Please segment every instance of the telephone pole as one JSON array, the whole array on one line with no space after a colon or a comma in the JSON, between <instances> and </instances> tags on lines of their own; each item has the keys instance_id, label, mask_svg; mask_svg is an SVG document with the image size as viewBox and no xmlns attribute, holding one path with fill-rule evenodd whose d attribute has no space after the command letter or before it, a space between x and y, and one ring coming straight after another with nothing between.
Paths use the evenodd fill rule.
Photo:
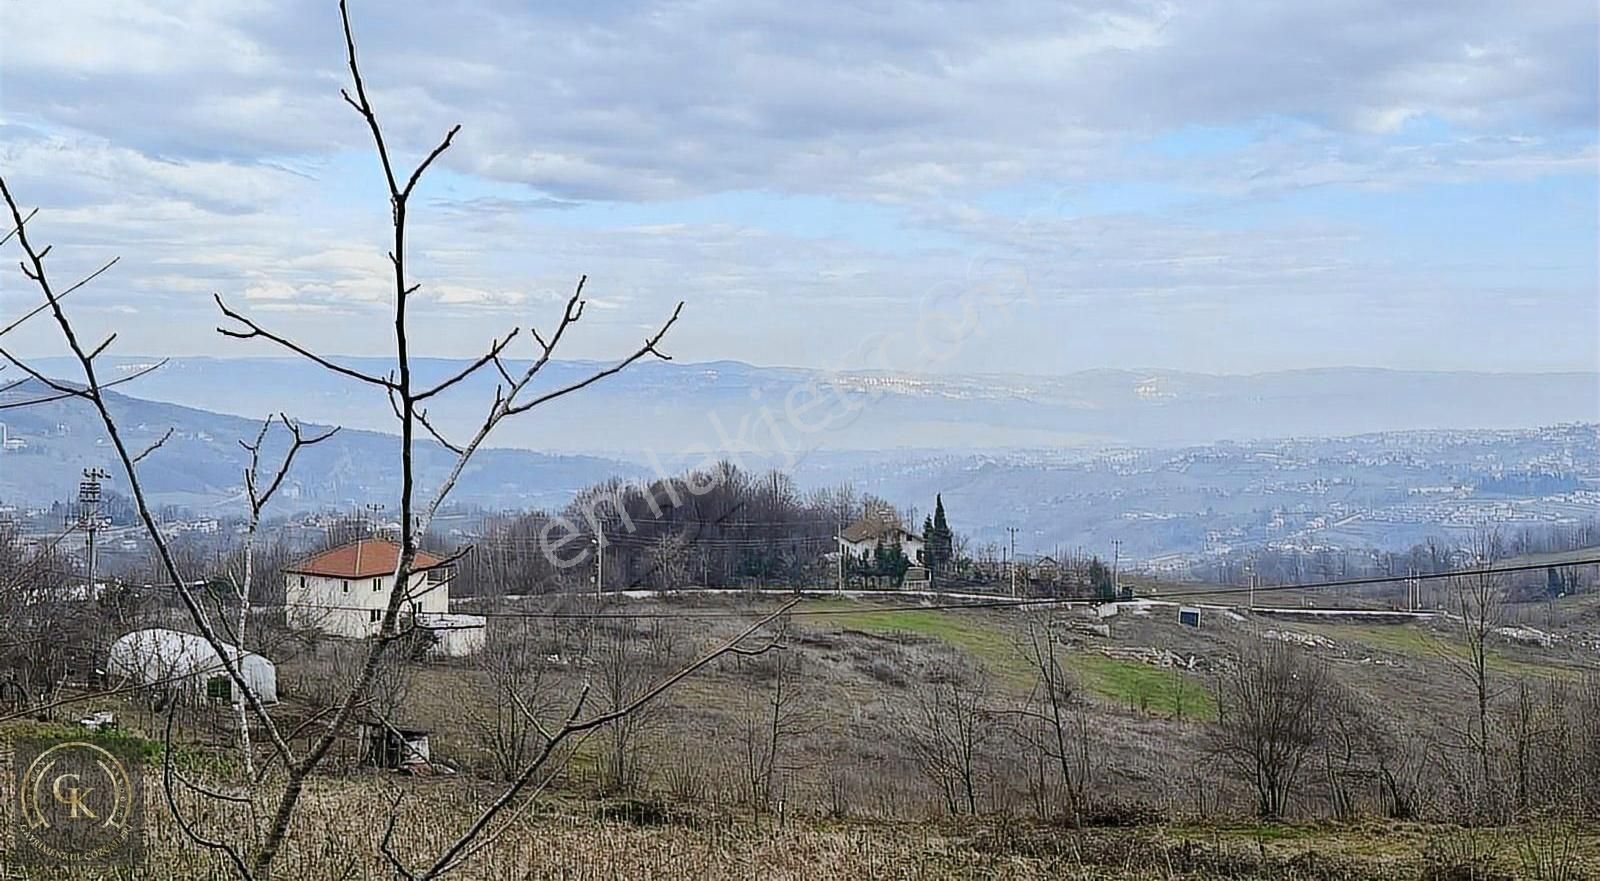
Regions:
<instances>
[{"instance_id":1,"label":"telephone pole","mask_svg":"<svg viewBox=\"0 0 1600 881\"><path fill-rule=\"evenodd\" d=\"M96 534L105 524L101 510L102 492L101 481L109 478L109 473L97 467L83 469L78 496L77 526L86 531L86 563L88 597L93 598L95 594L97 558Z\"/></svg>"},{"instance_id":2,"label":"telephone pole","mask_svg":"<svg viewBox=\"0 0 1600 881\"><path fill-rule=\"evenodd\" d=\"M837 575L836 594L842 595L844 587L844 576L845 566L844 561L845 547L842 535L844 525L842 511L836 521L837 530L836 535L837 569Z\"/></svg>"},{"instance_id":3,"label":"telephone pole","mask_svg":"<svg viewBox=\"0 0 1600 881\"><path fill-rule=\"evenodd\" d=\"M603 586L603 577L604 543L603 526L596 522L595 550L596 562L596 572L595 579L597 608L601 598L601 594Z\"/></svg>"},{"instance_id":4,"label":"telephone pole","mask_svg":"<svg viewBox=\"0 0 1600 881\"><path fill-rule=\"evenodd\" d=\"M1011 595L1014 597L1018 595L1017 588L1016 553L1016 536L1018 529L1014 526L1006 527L1010 539L1009 562Z\"/></svg>"},{"instance_id":5,"label":"telephone pole","mask_svg":"<svg viewBox=\"0 0 1600 881\"><path fill-rule=\"evenodd\" d=\"M1114 551L1113 558L1113 593L1115 598L1120 600L1122 596L1120 588L1119 569L1121 539L1113 539L1112 542Z\"/></svg>"},{"instance_id":6,"label":"telephone pole","mask_svg":"<svg viewBox=\"0 0 1600 881\"><path fill-rule=\"evenodd\" d=\"M363 508L362 521L365 528L361 531L375 536L378 535L381 518L381 513L385 506L378 503L367 503ZM371 517L370 523L365 522L366 515L370 513Z\"/></svg>"}]
</instances>

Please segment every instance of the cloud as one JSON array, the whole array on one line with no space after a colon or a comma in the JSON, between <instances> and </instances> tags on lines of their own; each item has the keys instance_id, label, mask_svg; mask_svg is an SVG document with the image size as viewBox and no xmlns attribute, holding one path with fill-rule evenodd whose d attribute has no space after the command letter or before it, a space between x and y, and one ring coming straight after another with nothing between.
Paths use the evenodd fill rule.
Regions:
<instances>
[{"instance_id":1,"label":"cloud","mask_svg":"<svg viewBox=\"0 0 1600 881\"><path fill-rule=\"evenodd\" d=\"M752 187L890 200L1036 177L1072 178L1103 173L1115 147L1185 125L1237 125L1284 115L1336 132L1385 132L1430 116L1481 131L1513 131L1532 126L1592 127L1596 100L1594 9L1586 1L1507 5L1489 0L1423 0L1399 10L1379 0L1284 2L965 3L899 0L873 5L702 0L673 4L604 3L587 14L520 3L355 5L357 32L378 107L406 150L424 149L453 121L466 126L452 166L489 178L526 185L556 200L658 199ZM9 10L3 63L9 113L95 133L149 152L200 157L312 153L348 147L363 134L337 98L343 59L333 3L108 4L78 0Z\"/></svg>"},{"instance_id":2,"label":"cloud","mask_svg":"<svg viewBox=\"0 0 1600 881\"><path fill-rule=\"evenodd\" d=\"M586 271L597 306L577 351L598 356L637 343L637 324L689 299L681 355L819 364L856 345L869 328L906 322L935 291L958 289L993 266L1021 267L1041 297L1040 328L1115 311L1120 330L1201 358L1205 347L1163 314L1231 315L1286 334L1324 320L1360 328L1378 306L1396 325L1498 293L1586 316L1594 311L1591 258L1560 242L1497 258L1495 278L1445 266L1455 253L1387 241L1375 217L1293 208L1308 193L1396 193L1415 188L1594 177L1596 14L1590 2L1307 0L1303 2L1065 2L896 0L867 4L726 0L528 4L514 1L356 3L355 22L366 77L399 161L415 160L457 121L464 130L415 204L411 260L435 346L464 355L504 323L544 322ZM349 73L331 0L10 4L0 42L0 163L57 243L63 272L86 271L101 254L124 255L113 279L81 297L88 310L132 299L144 324L130 327L123 345L170 350L175 326L189 329L181 348L214 349L212 291L262 309L334 352L376 351L383 343L321 318L331 312L380 324L390 292L386 207L374 193L367 131L337 96ZM1061 347L1041 340L997 348L1039 366L1061 364ZM1351 361L1394 357L1347 333ZM1504 280L1540 259L1569 273ZM1593 216L1592 183L1561 216ZM725 205L754 192L763 211ZM1593 357L1593 343L1574 342L1569 357Z\"/></svg>"}]
</instances>

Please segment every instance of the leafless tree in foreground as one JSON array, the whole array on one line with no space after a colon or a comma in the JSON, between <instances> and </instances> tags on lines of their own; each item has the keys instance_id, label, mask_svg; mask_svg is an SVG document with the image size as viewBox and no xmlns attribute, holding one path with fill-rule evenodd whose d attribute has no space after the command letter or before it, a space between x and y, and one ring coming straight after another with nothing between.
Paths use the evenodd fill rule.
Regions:
<instances>
[{"instance_id":1,"label":"leafless tree in foreground","mask_svg":"<svg viewBox=\"0 0 1600 881\"><path fill-rule=\"evenodd\" d=\"M785 753L793 739L802 734L811 721L811 715L805 703L801 656L797 651L787 650L772 652L753 673L758 678L750 683L740 721L740 744L743 754L744 783L749 802L757 816L783 800L781 782L788 770Z\"/></svg>"},{"instance_id":2,"label":"leafless tree in foreground","mask_svg":"<svg viewBox=\"0 0 1600 881\"><path fill-rule=\"evenodd\" d=\"M595 694L602 710L611 711L627 705L661 675L678 664L678 623L656 618L645 631L636 630L632 622L607 621L597 629L589 657ZM599 733L602 743L599 766L604 787L615 793L632 793L642 781L642 744L661 723L661 705L645 707L618 720Z\"/></svg>"},{"instance_id":3,"label":"leafless tree in foreground","mask_svg":"<svg viewBox=\"0 0 1600 881\"><path fill-rule=\"evenodd\" d=\"M367 125L387 185L392 226L393 321L395 353L393 368L382 376L345 366L265 327L216 298L219 309L232 325L218 329L228 338L266 340L388 397L400 434L399 553L393 584L412 584L419 541L474 454L502 420L583 389L647 357L667 358L657 347L680 314L681 302L664 324L633 353L579 381L537 394L527 391L532 380L552 358L568 329L584 315L583 279L565 305L560 321L548 336L529 329L536 346L532 363L515 373L502 357L519 332L515 329L491 342L486 353L437 383L425 386L414 379L408 327L408 301L419 287L407 275L407 227L410 199L426 171L450 146L460 126L453 128L408 174L397 169L360 73L347 5L339 4L353 89L341 94ZM41 293L45 302L28 315L49 314L82 373L81 381L69 383L50 378L0 347L0 356L61 399L80 399L95 409L126 477L138 514L156 550L160 568L201 635L222 657L221 663L271 747L278 773L268 783L274 785L263 824L243 835L246 845L202 837L179 818L194 844L220 852L242 879L268 879L295 818L307 779L318 770L369 697L374 680L387 655L408 630L401 612L412 598L405 589L394 591L353 680L331 713L317 720L307 747L291 746L291 733L281 730L224 647L222 630L189 585L181 565L161 533L139 478L139 462L156 449L131 450L109 408L97 360L115 340L115 334L94 346L84 343L61 301L84 281L58 292L44 265L51 248L37 246L29 235L29 222L2 178L0 189L11 214L24 258L22 271ZM399 875L430 879L458 867L475 849L474 843L507 807L517 802L559 746L570 738L630 716L717 656L757 651L743 645L771 619L763 619L706 656L668 676L628 702L586 718L587 690L577 700L562 727L552 730L541 725L544 744L509 785L428 868L415 873L384 848ZM497 374L496 393L472 435L453 442L428 420L428 402L455 389L471 376L490 370ZM412 461L419 430L457 454L456 462L429 498L420 498Z\"/></svg>"},{"instance_id":4,"label":"leafless tree in foreground","mask_svg":"<svg viewBox=\"0 0 1600 881\"><path fill-rule=\"evenodd\" d=\"M1327 687L1325 666L1287 643L1257 637L1243 643L1238 661L1220 675L1218 686L1219 723L1214 730L1214 753L1251 781L1256 793L1258 812L1263 818L1282 818L1304 761L1322 737L1320 711Z\"/></svg>"},{"instance_id":5,"label":"leafless tree in foreground","mask_svg":"<svg viewBox=\"0 0 1600 881\"><path fill-rule=\"evenodd\" d=\"M1015 713L1021 718L1016 733L1039 759L1042 776L1052 770L1056 777L1054 788L1065 798L1066 816L1076 824L1084 811L1091 770L1090 742L1086 708L1062 662L1066 652L1055 635L1055 612L1030 612L1017 643L1020 655L1029 663L1035 681L1028 699ZM1042 809L1048 806L1048 800L1040 804Z\"/></svg>"},{"instance_id":6,"label":"leafless tree in foreground","mask_svg":"<svg viewBox=\"0 0 1600 881\"><path fill-rule=\"evenodd\" d=\"M482 700L473 701L465 710L469 723L494 762L497 774L504 780L513 780L542 743L538 736L537 722L548 719L554 710L549 672L552 664L547 648L551 643L541 631L549 622L528 621L506 621L506 627L491 627L483 649L473 657L473 664L483 674L486 691Z\"/></svg>"},{"instance_id":7,"label":"leafless tree in foreground","mask_svg":"<svg viewBox=\"0 0 1600 881\"><path fill-rule=\"evenodd\" d=\"M251 588L255 581L256 543L263 512L290 473L294 460L303 448L325 441L338 432L337 427L318 434L305 436L298 423L280 413L276 421L271 417L264 419L253 442L238 441L249 454L249 463L244 472L244 488L248 510L238 567L228 566L226 574L237 605L235 622L228 633L234 643L243 651L248 650L247 633L251 608ZM278 467L270 473L263 472L261 457L270 431L279 420L289 435L289 444ZM237 704L240 751L246 776L253 779L255 774L250 734L250 716L243 702ZM224 626L228 627L226 616L219 616Z\"/></svg>"},{"instance_id":8,"label":"leafless tree in foreground","mask_svg":"<svg viewBox=\"0 0 1600 881\"><path fill-rule=\"evenodd\" d=\"M1493 779L1493 738L1491 730L1491 703L1493 698L1490 663L1490 644L1495 631L1504 623L1506 598L1501 576L1489 571L1500 555L1501 541L1497 532L1481 531L1473 537L1474 573L1452 577L1449 588L1458 634L1463 644L1461 649L1445 644L1436 644L1437 651L1471 687L1474 699L1474 717L1463 741L1475 760L1476 778L1474 805L1488 816L1495 816L1504 806L1497 804L1498 792Z\"/></svg>"},{"instance_id":9,"label":"leafless tree in foreground","mask_svg":"<svg viewBox=\"0 0 1600 881\"><path fill-rule=\"evenodd\" d=\"M915 693L916 705L906 722L910 743L924 774L938 789L951 815L978 813L977 796L989 747L999 734L998 715L992 706L987 672L969 665L950 662L935 664L927 673Z\"/></svg>"}]
</instances>

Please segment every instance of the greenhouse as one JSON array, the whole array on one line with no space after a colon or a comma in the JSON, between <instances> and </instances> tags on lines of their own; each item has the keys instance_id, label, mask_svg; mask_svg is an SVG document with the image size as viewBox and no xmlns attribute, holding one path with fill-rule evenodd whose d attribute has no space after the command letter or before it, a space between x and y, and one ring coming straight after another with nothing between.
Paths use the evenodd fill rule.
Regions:
<instances>
[{"instance_id":1,"label":"greenhouse","mask_svg":"<svg viewBox=\"0 0 1600 881\"><path fill-rule=\"evenodd\" d=\"M229 676L216 649L201 636L167 629L147 629L128 633L116 640L110 648L106 672L113 678L125 678L148 685L171 685L186 688L204 696L237 704L243 702L243 695ZM275 664L258 654L240 651L236 646L222 644L222 648L235 663L244 681L264 703L275 703L277 699Z\"/></svg>"}]
</instances>

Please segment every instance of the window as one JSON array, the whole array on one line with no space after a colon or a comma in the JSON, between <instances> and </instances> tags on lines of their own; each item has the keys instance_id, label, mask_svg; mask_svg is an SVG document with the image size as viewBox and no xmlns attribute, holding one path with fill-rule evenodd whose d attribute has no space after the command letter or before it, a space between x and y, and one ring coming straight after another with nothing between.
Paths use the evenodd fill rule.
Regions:
<instances>
[{"instance_id":1,"label":"window","mask_svg":"<svg viewBox=\"0 0 1600 881\"><path fill-rule=\"evenodd\" d=\"M301 575L298 580L300 589L303 590L307 587L306 576Z\"/></svg>"},{"instance_id":2,"label":"window","mask_svg":"<svg viewBox=\"0 0 1600 881\"><path fill-rule=\"evenodd\" d=\"M211 677L207 682L206 689L208 698L220 700L231 700L231 681L228 676Z\"/></svg>"},{"instance_id":3,"label":"window","mask_svg":"<svg viewBox=\"0 0 1600 881\"><path fill-rule=\"evenodd\" d=\"M369 611L369 622L376 623L381 620L383 610L379 609L373 609Z\"/></svg>"},{"instance_id":4,"label":"window","mask_svg":"<svg viewBox=\"0 0 1600 881\"><path fill-rule=\"evenodd\" d=\"M383 579L380 577L372 579L372 588L374 592L381 592L383 589Z\"/></svg>"},{"instance_id":5,"label":"window","mask_svg":"<svg viewBox=\"0 0 1600 881\"><path fill-rule=\"evenodd\" d=\"M342 582L342 588L344 593L349 593L350 583L347 579Z\"/></svg>"}]
</instances>

